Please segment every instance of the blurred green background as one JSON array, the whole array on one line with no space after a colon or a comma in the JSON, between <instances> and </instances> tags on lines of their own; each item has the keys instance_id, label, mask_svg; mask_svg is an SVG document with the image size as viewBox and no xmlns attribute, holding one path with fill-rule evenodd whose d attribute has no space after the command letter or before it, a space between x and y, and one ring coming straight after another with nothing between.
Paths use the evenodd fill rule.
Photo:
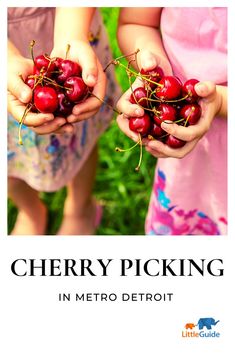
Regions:
<instances>
[{"instance_id":1,"label":"blurred green background","mask_svg":"<svg viewBox=\"0 0 235 353\"><path fill-rule=\"evenodd\" d=\"M151 191L156 160L150 155L144 151L142 164L139 173L135 172L135 168L138 163L139 157L139 147L129 152L121 153L115 152L115 147L119 146L123 148L127 148L133 145L133 141L127 138L118 128L114 118L109 128L99 140L99 162L94 192L97 199L102 200L104 207L104 212L102 222L97 232L98 235L144 235L144 223ZM63 208L64 200L66 196L66 189L64 188L59 191L54 193L42 193L41 196L48 207L49 213L48 234L55 234L62 220ZM108 34L114 59L121 55L116 38L116 32L119 8L100 8ZM17 209L9 199L8 204L8 232L10 234L17 216ZM124 92L129 86L125 70L116 67L116 75L117 79Z\"/></svg>"}]
</instances>

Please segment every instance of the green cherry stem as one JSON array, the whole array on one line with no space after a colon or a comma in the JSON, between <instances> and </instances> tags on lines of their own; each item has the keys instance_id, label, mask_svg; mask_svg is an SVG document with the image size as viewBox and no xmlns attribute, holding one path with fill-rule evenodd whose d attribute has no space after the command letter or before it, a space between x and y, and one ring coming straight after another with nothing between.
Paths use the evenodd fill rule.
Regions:
<instances>
[{"instance_id":1,"label":"green cherry stem","mask_svg":"<svg viewBox=\"0 0 235 353\"><path fill-rule=\"evenodd\" d=\"M32 109L33 105L32 103L28 103L26 107L22 117L19 122L18 140L18 142L20 145L24 145L23 144L21 133L22 126L26 116L31 109Z\"/></svg>"},{"instance_id":2,"label":"green cherry stem","mask_svg":"<svg viewBox=\"0 0 235 353\"><path fill-rule=\"evenodd\" d=\"M134 55L135 55L135 59L136 57L136 56L140 50L138 48L136 51L132 53L127 55L123 55L118 57L115 59L110 61L103 70L105 72L109 66L113 64L116 65L116 61L126 58L130 57Z\"/></svg>"},{"instance_id":3,"label":"green cherry stem","mask_svg":"<svg viewBox=\"0 0 235 353\"><path fill-rule=\"evenodd\" d=\"M139 138L140 152L139 162L136 168L135 167L135 171L139 171L142 161L143 151L143 146L141 136L139 133Z\"/></svg>"},{"instance_id":4,"label":"green cherry stem","mask_svg":"<svg viewBox=\"0 0 235 353\"><path fill-rule=\"evenodd\" d=\"M195 109L194 105L191 109L191 110L185 121L184 126L186 127L187 124L190 117L192 113Z\"/></svg>"},{"instance_id":5,"label":"green cherry stem","mask_svg":"<svg viewBox=\"0 0 235 353\"><path fill-rule=\"evenodd\" d=\"M35 63L34 57L33 48L36 42L34 41L36 40L32 40L30 43L30 52L34 65Z\"/></svg>"}]
</instances>

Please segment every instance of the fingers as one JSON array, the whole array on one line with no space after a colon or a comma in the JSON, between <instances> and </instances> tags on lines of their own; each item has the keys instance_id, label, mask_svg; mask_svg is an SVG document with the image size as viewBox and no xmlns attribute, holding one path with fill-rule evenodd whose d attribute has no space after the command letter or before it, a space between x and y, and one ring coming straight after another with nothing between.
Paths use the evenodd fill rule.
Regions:
<instances>
[{"instance_id":1,"label":"fingers","mask_svg":"<svg viewBox=\"0 0 235 353\"><path fill-rule=\"evenodd\" d=\"M148 50L141 50L139 54L139 66L142 68L147 71L151 70L158 66L160 66L163 70L165 75L172 75L172 70L171 66L169 62L165 57L157 55Z\"/></svg>"},{"instance_id":2,"label":"fingers","mask_svg":"<svg viewBox=\"0 0 235 353\"><path fill-rule=\"evenodd\" d=\"M174 149L159 141L155 140L151 140L147 143L146 148L147 151L156 157L165 158L170 157L175 158L179 158L179 159L184 157L193 150L193 149L196 145L199 139L196 139L192 141L187 143L182 147L178 149Z\"/></svg>"},{"instance_id":3,"label":"fingers","mask_svg":"<svg viewBox=\"0 0 235 353\"><path fill-rule=\"evenodd\" d=\"M30 102L30 101L32 97L32 91L29 86L26 85L23 81L20 75L14 74L13 73L8 76L8 89L14 96L18 98L21 102L26 103Z\"/></svg>"},{"instance_id":4,"label":"fingers","mask_svg":"<svg viewBox=\"0 0 235 353\"><path fill-rule=\"evenodd\" d=\"M117 109L121 112L125 114L127 116L143 116L144 114L144 109L140 106L139 105L130 103L130 97L132 93L133 90L138 87L143 87L143 81L139 78L137 78L134 82L131 89L130 87L121 97L117 103Z\"/></svg>"},{"instance_id":5,"label":"fingers","mask_svg":"<svg viewBox=\"0 0 235 353\"><path fill-rule=\"evenodd\" d=\"M161 125L162 129L168 133L184 141L190 142L191 141L202 136L205 132L205 124L199 124L191 126L186 127L178 125L175 123L170 123L168 124L164 122Z\"/></svg>"},{"instance_id":6,"label":"fingers","mask_svg":"<svg viewBox=\"0 0 235 353\"><path fill-rule=\"evenodd\" d=\"M129 129L129 120L122 114L118 116L117 117L117 123L120 129L130 138L136 142L139 140L139 136L138 134L134 132Z\"/></svg>"},{"instance_id":7,"label":"fingers","mask_svg":"<svg viewBox=\"0 0 235 353\"><path fill-rule=\"evenodd\" d=\"M98 62L98 69L99 67L98 75L98 79L96 85L95 85L90 97L80 103L75 105L73 109L72 115L71 115L67 118L68 122L72 123L74 122L83 120L88 118L96 114L103 103L105 95L106 89L107 80L102 68L100 64Z\"/></svg>"},{"instance_id":8,"label":"fingers","mask_svg":"<svg viewBox=\"0 0 235 353\"><path fill-rule=\"evenodd\" d=\"M216 87L215 83L214 83L210 81L206 81L204 82L200 82L195 85L195 90L198 95L203 98L208 98L212 96L216 93Z\"/></svg>"},{"instance_id":9,"label":"fingers","mask_svg":"<svg viewBox=\"0 0 235 353\"><path fill-rule=\"evenodd\" d=\"M70 134L74 133L75 129L73 125L68 123L67 123L61 127L53 132L53 133L58 134L62 134L66 133Z\"/></svg>"},{"instance_id":10,"label":"fingers","mask_svg":"<svg viewBox=\"0 0 235 353\"><path fill-rule=\"evenodd\" d=\"M59 128L66 124L66 119L61 117L56 117L50 122L40 126L31 128L33 131L40 135L44 135L46 134L53 133L56 131L60 133L62 133L63 130L59 130ZM72 128L68 128L69 130Z\"/></svg>"},{"instance_id":11,"label":"fingers","mask_svg":"<svg viewBox=\"0 0 235 353\"><path fill-rule=\"evenodd\" d=\"M96 55L90 45L86 43L81 43L81 47L79 51L79 54L78 59L80 64L82 68L82 77L85 83L90 87L94 87L97 82L98 76L98 71Z\"/></svg>"},{"instance_id":12,"label":"fingers","mask_svg":"<svg viewBox=\"0 0 235 353\"><path fill-rule=\"evenodd\" d=\"M147 50L143 49L145 50L141 50L140 55L140 67L147 71L155 68L158 64L157 58L156 57L151 51Z\"/></svg>"},{"instance_id":13,"label":"fingers","mask_svg":"<svg viewBox=\"0 0 235 353\"><path fill-rule=\"evenodd\" d=\"M8 110L14 118L16 121L20 122L25 113L26 107L26 105L22 103L9 92L8 93ZM26 114L26 115L24 119L24 125L31 127L34 127L39 126L50 121L54 119L54 115L52 114L34 113L30 111Z\"/></svg>"}]
</instances>

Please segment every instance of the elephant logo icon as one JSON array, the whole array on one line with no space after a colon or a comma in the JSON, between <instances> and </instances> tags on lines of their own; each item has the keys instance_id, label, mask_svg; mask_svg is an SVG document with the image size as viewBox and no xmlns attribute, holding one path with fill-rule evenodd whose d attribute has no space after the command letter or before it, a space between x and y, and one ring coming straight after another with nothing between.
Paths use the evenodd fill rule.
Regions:
<instances>
[{"instance_id":1,"label":"elephant logo icon","mask_svg":"<svg viewBox=\"0 0 235 353\"><path fill-rule=\"evenodd\" d=\"M216 320L213 318L200 318L198 321L197 325L199 329L199 330L203 330L205 326L208 329L206 330L211 330L213 325L214 326L218 324L217 323L221 320L214 321Z\"/></svg>"},{"instance_id":2,"label":"elephant logo icon","mask_svg":"<svg viewBox=\"0 0 235 353\"><path fill-rule=\"evenodd\" d=\"M186 331L188 329L190 329L191 330L197 326L193 323L186 323L185 326Z\"/></svg>"}]
</instances>

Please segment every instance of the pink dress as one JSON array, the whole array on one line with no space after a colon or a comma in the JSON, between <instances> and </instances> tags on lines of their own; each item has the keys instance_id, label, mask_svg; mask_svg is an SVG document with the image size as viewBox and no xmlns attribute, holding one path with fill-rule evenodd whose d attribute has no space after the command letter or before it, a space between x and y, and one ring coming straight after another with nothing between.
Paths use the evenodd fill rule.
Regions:
<instances>
[{"instance_id":1,"label":"pink dress","mask_svg":"<svg viewBox=\"0 0 235 353\"><path fill-rule=\"evenodd\" d=\"M182 159L158 159L153 188L148 212L146 220L146 234L153 235L225 235L227 231L227 120L216 116L209 131L199 142L194 150L188 155ZM184 81L189 78L196 78L201 81L211 80L220 85L226 85L227 79L227 8L205 8L164 8L161 17L161 29L164 46L173 68L174 74Z\"/></svg>"},{"instance_id":2,"label":"pink dress","mask_svg":"<svg viewBox=\"0 0 235 353\"><path fill-rule=\"evenodd\" d=\"M79 171L88 157L98 138L107 128L113 116L113 111L107 105L103 105L98 113L93 117L75 124L75 133L59 135L51 134L42 136L38 135L24 125L22 132L23 146L18 145L18 124L10 115L8 121L8 175L14 177L21 179L28 183L33 188L40 191L54 191L66 185ZM10 7L8 10L8 35L10 39L21 52L23 56L29 57L29 44L32 39L36 40L35 51L35 56L42 53L50 53L53 47L53 28L54 24L55 8L49 7L44 8L20 7ZM112 59L107 36L102 21L101 16L97 10L92 21L91 28L90 43L97 55L103 67ZM114 71L111 66L107 73L108 81L105 100L114 107L121 93L114 76Z\"/></svg>"}]
</instances>

